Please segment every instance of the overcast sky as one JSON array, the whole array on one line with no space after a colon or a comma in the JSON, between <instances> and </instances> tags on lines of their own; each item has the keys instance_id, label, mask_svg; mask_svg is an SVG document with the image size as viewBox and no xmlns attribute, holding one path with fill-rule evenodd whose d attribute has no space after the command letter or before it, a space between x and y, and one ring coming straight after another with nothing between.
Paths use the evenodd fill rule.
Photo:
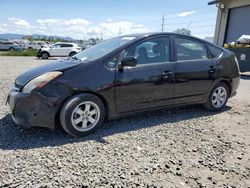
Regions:
<instances>
[{"instance_id":1,"label":"overcast sky","mask_svg":"<svg viewBox=\"0 0 250 188\"><path fill-rule=\"evenodd\" d=\"M173 31L179 28L184 28L189 27L193 35L203 38L207 36L213 36L215 27L217 10L215 6L207 6L208 0L121 0L59 0L0 0L0 33L40 34L67 36L77 39L86 39L92 37L98 37L109 38L121 34L125 34L145 32L154 32L161 31L162 16L165 15L165 20L164 31Z\"/></svg>"}]
</instances>

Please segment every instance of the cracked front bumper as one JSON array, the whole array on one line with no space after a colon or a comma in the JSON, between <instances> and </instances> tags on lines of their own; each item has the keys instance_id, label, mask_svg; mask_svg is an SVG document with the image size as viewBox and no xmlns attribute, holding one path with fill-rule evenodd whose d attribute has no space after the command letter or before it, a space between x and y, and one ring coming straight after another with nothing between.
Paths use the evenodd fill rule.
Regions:
<instances>
[{"instance_id":1,"label":"cracked front bumper","mask_svg":"<svg viewBox=\"0 0 250 188\"><path fill-rule=\"evenodd\" d=\"M13 120L17 124L27 128L32 127L46 127L52 129L56 128L55 127L56 119L56 115L59 109L58 107L59 99L60 98L54 97L48 97L44 96L38 92L34 91L29 94L25 94L20 92L16 90L12 90L9 95L7 101L8 105L9 104Z\"/></svg>"}]
</instances>

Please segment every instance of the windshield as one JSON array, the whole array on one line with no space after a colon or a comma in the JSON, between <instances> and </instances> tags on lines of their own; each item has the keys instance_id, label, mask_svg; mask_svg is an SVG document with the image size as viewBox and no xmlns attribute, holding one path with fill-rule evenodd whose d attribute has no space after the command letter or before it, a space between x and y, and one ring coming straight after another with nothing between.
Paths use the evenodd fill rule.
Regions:
<instances>
[{"instance_id":1,"label":"windshield","mask_svg":"<svg viewBox=\"0 0 250 188\"><path fill-rule=\"evenodd\" d=\"M79 53L74 56L74 58L83 61L92 61L102 57L106 55L112 51L120 47L126 43L136 38L134 37L120 37L116 38L113 38L100 43Z\"/></svg>"}]
</instances>

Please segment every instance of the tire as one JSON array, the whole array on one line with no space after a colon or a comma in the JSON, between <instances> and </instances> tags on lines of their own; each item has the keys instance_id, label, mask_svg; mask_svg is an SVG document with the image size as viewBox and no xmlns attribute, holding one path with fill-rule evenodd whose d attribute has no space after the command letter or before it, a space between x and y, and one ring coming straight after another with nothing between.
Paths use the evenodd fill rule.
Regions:
<instances>
[{"instance_id":1,"label":"tire","mask_svg":"<svg viewBox=\"0 0 250 188\"><path fill-rule=\"evenodd\" d=\"M41 58L44 59L48 59L49 58L49 54L46 52L42 52L41 54Z\"/></svg>"},{"instance_id":2,"label":"tire","mask_svg":"<svg viewBox=\"0 0 250 188\"><path fill-rule=\"evenodd\" d=\"M32 47L28 47L28 50L33 50L33 48Z\"/></svg>"},{"instance_id":3,"label":"tire","mask_svg":"<svg viewBox=\"0 0 250 188\"><path fill-rule=\"evenodd\" d=\"M60 122L63 129L68 133L73 136L83 136L91 133L95 131L100 127L101 127L104 121L105 115L105 108L103 103L100 98L94 95L90 94L79 94L72 97L66 101L62 108L60 112Z\"/></svg>"},{"instance_id":4,"label":"tire","mask_svg":"<svg viewBox=\"0 0 250 188\"><path fill-rule=\"evenodd\" d=\"M229 96L230 95L228 86L224 83L223 82L219 82L219 83L215 85L213 89L211 90L207 101L204 105L204 107L210 111L222 111L225 106L228 100Z\"/></svg>"},{"instance_id":5,"label":"tire","mask_svg":"<svg viewBox=\"0 0 250 188\"><path fill-rule=\"evenodd\" d=\"M70 52L69 57L71 57L77 54L76 52Z\"/></svg>"},{"instance_id":6,"label":"tire","mask_svg":"<svg viewBox=\"0 0 250 188\"><path fill-rule=\"evenodd\" d=\"M15 48L11 47L10 49L9 47L9 51L13 51L11 52L15 51Z\"/></svg>"}]
</instances>

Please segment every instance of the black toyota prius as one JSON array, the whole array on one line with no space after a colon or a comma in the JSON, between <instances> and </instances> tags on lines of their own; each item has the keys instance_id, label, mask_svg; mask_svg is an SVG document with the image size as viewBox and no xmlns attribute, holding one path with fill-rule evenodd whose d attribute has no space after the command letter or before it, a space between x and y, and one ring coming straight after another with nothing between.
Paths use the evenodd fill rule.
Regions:
<instances>
[{"instance_id":1,"label":"black toyota prius","mask_svg":"<svg viewBox=\"0 0 250 188\"><path fill-rule=\"evenodd\" d=\"M201 104L209 110L214 111L222 110L230 97L235 96L239 83L239 69L237 60L232 52L197 38L173 33L151 33L122 36L107 40L81 52L72 57L43 65L26 72L17 77L8 99L13 119L17 124L26 127L40 126L54 129L57 121L67 133L76 136L84 135L94 131L102 125L104 121L141 112L157 109L192 104Z\"/></svg>"}]
</instances>

